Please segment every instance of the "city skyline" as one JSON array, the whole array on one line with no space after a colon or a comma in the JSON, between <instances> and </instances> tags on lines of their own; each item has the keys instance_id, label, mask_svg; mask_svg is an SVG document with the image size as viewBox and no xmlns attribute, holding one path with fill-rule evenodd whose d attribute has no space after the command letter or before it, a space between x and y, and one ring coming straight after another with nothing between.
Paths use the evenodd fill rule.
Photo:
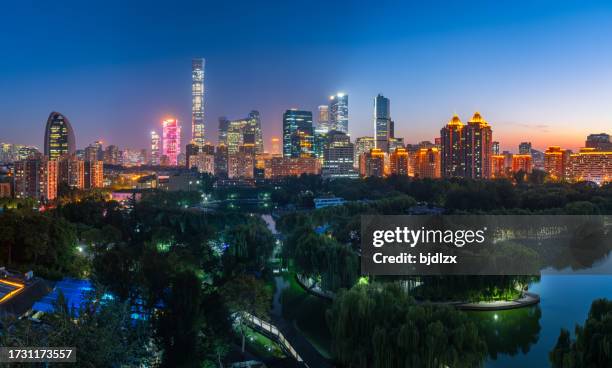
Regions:
<instances>
[{"instance_id":1,"label":"city skyline","mask_svg":"<svg viewBox=\"0 0 612 368\"><path fill-rule=\"evenodd\" d=\"M553 144L576 150L583 145L585 135L610 131L612 110L612 75L603 61L610 59L601 34L610 34L611 9L604 3L579 4L519 4L512 8L482 4L444 4L440 9L425 5L385 3L373 10L341 3L330 5L345 10L346 28L324 19L318 10L333 11L320 2L280 4L265 13L252 4L240 3L238 8L250 11L262 25L249 34L242 28L221 35L213 29L235 14L221 6L207 3L197 5L200 12L183 9L160 30L156 28L165 14L156 2L143 11L147 17L139 17L136 6L115 14L113 5L101 10L117 22L98 29L87 24L89 7L78 3L67 15L52 7L38 9L19 24L3 24L20 31L12 40L3 40L3 47L17 50L0 63L7 82L0 87L0 108L11 123L4 127L0 140L43 147L43 135L30 133L40 131L50 111L60 111L69 118L77 135L78 149L98 140L123 147L140 148L149 146L148 132L160 129L161 121L171 116L184 123L182 142L188 142L192 109L190 63L194 57L206 57L205 128L206 140L216 143L217 117L239 118L252 110L260 111L266 150L271 136L280 136L283 112L291 107L314 112L333 94L341 91L350 95L349 132L352 140L362 136L372 136L372 100L379 92L392 100L396 134L408 143L435 139L437 130L456 111L465 121L475 111L481 111L494 128L495 139L500 141L502 150L515 150L519 142L529 139L539 151ZM283 16L301 8L309 22L322 21L322 30L294 30ZM75 22L70 28L50 30L44 43L35 37L48 14ZM200 21L202 32L190 32L190 27L171 27L187 20ZM391 20L407 18L393 26L378 27L375 16L384 16ZM66 51L66 58L43 58L51 44L57 52ZM8 12L19 14L24 11L17 3ZM281 21L275 28L263 24L268 20ZM11 41L27 45L26 49L11 47ZM383 48L389 57L373 58ZM53 94L39 85L54 86ZM251 50L250 58L235 58ZM363 29L350 25L361 20ZM96 98L87 93L94 85ZM330 57L318 60L320 52ZM171 40L177 44L165 49Z\"/></svg>"}]
</instances>

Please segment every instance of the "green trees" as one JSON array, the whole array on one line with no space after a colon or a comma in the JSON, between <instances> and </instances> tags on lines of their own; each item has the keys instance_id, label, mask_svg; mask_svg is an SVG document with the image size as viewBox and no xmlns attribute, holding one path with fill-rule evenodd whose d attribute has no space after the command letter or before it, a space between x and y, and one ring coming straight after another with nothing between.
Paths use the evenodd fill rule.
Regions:
<instances>
[{"instance_id":1,"label":"green trees","mask_svg":"<svg viewBox=\"0 0 612 368\"><path fill-rule=\"evenodd\" d=\"M406 292L396 284L372 284L368 285L358 285L347 291L340 292L327 314L328 324L332 334L334 351L338 360L345 366L358 368L425 367L429 368L454 367L470 367L481 366L486 355L486 345L479 335L476 327L464 314L449 307L428 307L415 305Z\"/></svg>"},{"instance_id":2,"label":"green trees","mask_svg":"<svg viewBox=\"0 0 612 368\"><path fill-rule=\"evenodd\" d=\"M549 360L554 368L575 368L598 367L608 367L612 366L612 301L605 299L597 299L592 303L587 320L583 326L577 325L575 331L576 339L572 340L568 330L562 329L554 348L549 354Z\"/></svg>"},{"instance_id":3,"label":"green trees","mask_svg":"<svg viewBox=\"0 0 612 368\"><path fill-rule=\"evenodd\" d=\"M16 320L7 318L3 319L2 323L4 331L11 331L0 335L0 343L4 346L69 346L76 347L77 358L79 367L94 368L108 368L120 366L135 366L148 365L153 360L150 325L145 321L135 321L130 318L131 311L128 303L102 298L103 293L97 292L90 296L85 304L75 310L68 307L65 300L61 295L55 306L55 311L44 316L41 324L36 324L27 319Z\"/></svg>"},{"instance_id":4,"label":"green trees","mask_svg":"<svg viewBox=\"0 0 612 368\"><path fill-rule=\"evenodd\" d=\"M243 353L245 350L246 326L242 316L247 313L263 319L267 319L269 309L270 309L272 297L270 290L268 290L263 282L250 275L240 275L227 282L221 289L221 294L223 299L231 312L237 317L238 327L242 339L241 348Z\"/></svg>"},{"instance_id":5,"label":"green trees","mask_svg":"<svg viewBox=\"0 0 612 368\"><path fill-rule=\"evenodd\" d=\"M7 266L17 268L24 272L31 268L39 275L50 278L59 278L64 275L80 276L86 269L85 261L78 257L76 249L77 243L76 229L73 225L62 218L55 218L48 215L32 211L8 211L0 215L0 257Z\"/></svg>"},{"instance_id":6,"label":"green trees","mask_svg":"<svg viewBox=\"0 0 612 368\"><path fill-rule=\"evenodd\" d=\"M227 232L225 237L226 241L229 246L223 256L224 273L227 275L236 274L247 272L261 272L267 263L274 249L275 238L260 218L253 218L243 224L238 224L230 228Z\"/></svg>"}]
</instances>

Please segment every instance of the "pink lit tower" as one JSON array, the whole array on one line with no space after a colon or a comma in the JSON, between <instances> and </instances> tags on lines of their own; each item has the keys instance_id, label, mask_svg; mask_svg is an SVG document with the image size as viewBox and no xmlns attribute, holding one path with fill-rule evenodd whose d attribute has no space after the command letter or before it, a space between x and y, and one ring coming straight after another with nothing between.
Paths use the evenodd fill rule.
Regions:
<instances>
[{"instance_id":1,"label":"pink lit tower","mask_svg":"<svg viewBox=\"0 0 612 368\"><path fill-rule=\"evenodd\" d=\"M162 153L167 159L168 165L173 166L178 166L178 157L180 153L181 149L181 127L177 119L165 119L162 124Z\"/></svg>"}]
</instances>

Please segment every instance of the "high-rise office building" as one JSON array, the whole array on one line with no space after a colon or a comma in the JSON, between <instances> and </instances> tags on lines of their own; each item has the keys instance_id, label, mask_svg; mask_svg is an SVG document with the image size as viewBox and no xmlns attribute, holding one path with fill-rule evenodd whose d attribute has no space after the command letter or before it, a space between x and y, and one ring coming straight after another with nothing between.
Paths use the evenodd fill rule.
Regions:
<instances>
[{"instance_id":1,"label":"high-rise office building","mask_svg":"<svg viewBox=\"0 0 612 368\"><path fill-rule=\"evenodd\" d=\"M500 153L500 143L497 141L493 141L492 146L492 154L495 155L499 155Z\"/></svg>"},{"instance_id":2,"label":"high-rise office building","mask_svg":"<svg viewBox=\"0 0 612 368\"><path fill-rule=\"evenodd\" d=\"M491 175L491 158L493 150L492 147L492 129L485 119L483 119L479 112L476 112L463 130L464 134L465 170L465 176L469 178L480 179L488 179Z\"/></svg>"},{"instance_id":3,"label":"high-rise office building","mask_svg":"<svg viewBox=\"0 0 612 368\"><path fill-rule=\"evenodd\" d=\"M605 133L601 133L597 134L592 134L588 135L585 144L585 148L593 148L599 151L612 151L612 143L610 140L610 135Z\"/></svg>"},{"instance_id":4,"label":"high-rise office building","mask_svg":"<svg viewBox=\"0 0 612 368\"><path fill-rule=\"evenodd\" d=\"M380 149L384 152L389 152L390 126L391 122L390 111L390 100L379 93L374 100L374 127L376 148Z\"/></svg>"},{"instance_id":5,"label":"high-rise office building","mask_svg":"<svg viewBox=\"0 0 612 368\"><path fill-rule=\"evenodd\" d=\"M465 173L465 155L464 150L465 140L463 132L465 127L458 116L454 115L444 128L442 128L440 133L441 143L441 157L442 175L445 177L462 177Z\"/></svg>"},{"instance_id":6,"label":"high-rise office building","mask_svg":"<svg viewBox=\"0 0 612 368\"><path fill-rule=\"evenodd\" d=\"M370 152L371 149L375 148L375 141L374 137L359 137L355 140L354 161L354 167L359 168L360 157L365 153Z\"/></svg>"},{"instance_id":7,"label":"high-rise office building","mask_svg":"<svg viewBox=\"0 0 612 368\"><path fill-rule=\"evenodd\" d=\"M271 151L270 153L274 155L278 155L282 154L281 149L281 143L280 138L276 137L272 137L271 140Z\"/></svg>"},{"instance_id":8,"label":"high-rise office building","mask_svg":"<svg viewBox=\"0 0 612 368\"><path fill-rule=\"evenodd\" d=\"M225 117L219 117L218 122L218 144L222 144L227 145L228 143L227 139L227 135L230 123L230 121Z\"/></svg>"},{"instance_id":9,"label":"high-rise office building","mask_svg":"<svg viewBox=\"0 0 612 368\"><path fill-rule=\"evenodd\" d=\"M530 154L531 154L532 146L531 142L521 142L518 147L519 149L519 154L523 155Z\"/></svg>"},{"instance_id":10,"label":"high-rise office building","mask_svg":"<svg viewBox=\"0 0 612 368\"><path fill-rule=\"evenodd\" d=\"M349 116L348 103L348 95L343 93L338 93L335 95L330 96L329 113L329 130L334 130L349 134L348 133Z\"/></svg>"},{"instance_id":11,"label":"high-rise office building","mask_svg":"<svg viewBox=\"0 0 612 368\"><path fill-rule=\"evenodd\" d=\"M112 165L121 165L122 163L122 157L121 153L116 145L108 145L104 151L103 158L104 163Z\"/></svg>"},{"instance_id":12,"label":"high-rise office building","mask_svg":"<svg viewBox=\"0 0 612 368\"><path fill-rule=\"evenodd\" d=\"M165 119L162 124L162 155L167 157L167 164L171 166L178 166L178 157L181 152L181 127L177 119Z\"/></svg>"},{"instance_id":13,"label":"high-rise office building","mask_svg":"<svg viewBox=\"0 0 612 368\"><path fill-rule=\"evenodd\" d=\"M217 177L223 178L227 178L228 174L228 149L225 144L221 143L216 147L215 158L215 163L214 172Z\"/></svg>"},{"instance_id":14,"label":"high-rise office building","mask_svg":"<svg viewBox=\"0 0 612 368\"><path fill-rule=\"evenodd\" d=\"M349 136L345 133L334 131L327 132L327 142L323 151L323 157L322 176L328 178L356 178L358 175L354 167L354 146L350 141Z\"/></svg>"},{"instance_id":15,"label":"high-rise office building","mask_svg":"<svg viewBox=\"0 0 612 368\"><path fill-rule=\"evenodd\" d=\"M283 156L296 158L299 157L314 157L314 147L313 143L314 137L312 115L312 111L305 111L294 109L289 109L283 115Z\"/></svg>"},{"instance_id":16,"label":"high-rise office building","mask_svg":"<svg viewBox=\"0 0 612 368\"><path fill-rule=\"evenodd\" d=\"M317 125L315 130L326 133L330 130L329 123L329 106L327 105L322 105L318 106L318 116Z\"/></svg>"},{"instance_id":17,"label":"high-rise office building","mask_svg":"<svg viewBox=\"0 0 612 368\"><path fill-rule=\"evenodd\" d=\"M56 160L60 157L67 154L73 154L76 150L76 143L73 129L69 121L65 116L58 112L50 112L45 129L44 153L50 160Z\"/></svg>"},{"instance_id":18,"label":"high-rise office building","mask_svg":"<svg viewBox=\"0 0 612 368\"><path fill-rule=\"evenodd\" d=\"M154 165L160 165L161 149L161 143L159 134L155 131L151 131L151 164Z\"/></svg>"},{"instance_id":19,"label":"high-rise office building","mask_svg":"<svg viewBox=\"0 0 612 368\"><path fill-rule=\"evenodd\" d=\"M247 118L248 123L246 125L244 134L248 136L247 142L253 142L256 154L260 154L264 152L264 148L262 131L261 124L261 117L259 112L253 109L249 114Z\"/></svg>"},{"instance_id":20,"label":"high-rise office building","mask_svg":"<svg viewBox=\"0 0 612 368\"><path fill-rule=\"evenodd\" d=\"M205 142L205 132L204 109L205 102L204 98L205 88L204 80L205 74L205 59L201 58L194 58L192 61L192 140L197 147L202 147Z\"/></svg>"}]
</instances>

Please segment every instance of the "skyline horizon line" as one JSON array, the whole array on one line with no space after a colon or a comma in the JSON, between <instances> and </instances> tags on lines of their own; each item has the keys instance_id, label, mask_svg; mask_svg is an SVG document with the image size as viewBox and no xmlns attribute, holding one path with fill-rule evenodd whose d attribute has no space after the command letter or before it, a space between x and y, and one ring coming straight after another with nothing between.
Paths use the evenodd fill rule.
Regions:
<instances>
[{"instance_id":1,"label":"skyline horizon line","mask_svg":"<svg viewBox=\"0 0 612 368\"><path fill-rule=\"evenodd\" d=\"M514 154L513 148L518 149L520 143L530 143L534 149L544 152L549 147L554 147L558 146L562 148L577 151L585 147L586 138L592 134L605 134L612 135L606 131L599 132L591 131L585 135L581 145L574 146L570 146L558 143L534 144L532 140L518 140L515 145L504 144L504 139L498 139L494 137L493 141L500 143L500 152L506 151ZM163 118L160 118L159 123L156 128L148 131L149 134L154 131L160 133L164 120L176 120L181 129L181 137L182 147L193 142L193 138L184 140L185 131L183 128L191 123L170 114L165 114ZM405 140L405 137L399 136L395 138L404 138L404 144L419 144L423 142L435 142L435 139L440 137L434 135L429 138L419 139L409 142ZM269 135L269 139L264 139L265 152L269 152L269 146L271 146L271 140L275 138L282 139L282 130L279 134ZM77 146L77 150L84 149L95 142L111 142L113 141L103 137L98 137L97 139L91 140L86 145ZM106 146L112 145L130 150L140 150L145 149L150 150L150 144L143 147L136 147L111 143ZM44 145L27 143L13 142L9 140L5 141L0 141L0 143L7 143L38 148ZM375 137L374 130L371 135L361 135L357 136L350 133L350 125L347 135L354 140L364 137ZM212 129L217 132L215 139L205 139L206 144L218 145L218 123L216 129ZM314 117L315 110L311 110L300 108L291 107L284 111L296 110L312 112ZM217 121L222 118L227 118L227 114L217 117ZM395 120L392 119L396 127L401 127L401 124L397 124ZM459 115L455 110L451 118ZM313 120L313 128L319 125ZM75 129L75 137L78 137L77 129ZM480 114L479 109L473 114ZM493 131L494 125L489 123ZM256 108L249 111L259 111ZM341 93L344 95L351 95L348 93ZM59 111L53 109L51 113ZM239 119L227 119L231 121ZM72 119L70 123L74 126ZM442 129L447 123L441 126ZM321 107L327 105L317 105ZM349 114L349 124L351 119ZM371 119L375 120L375 116ZM66 117L67 115L62 113ZM467 125L467 123L462 124Z\"/></svg>"}]
</instances>

